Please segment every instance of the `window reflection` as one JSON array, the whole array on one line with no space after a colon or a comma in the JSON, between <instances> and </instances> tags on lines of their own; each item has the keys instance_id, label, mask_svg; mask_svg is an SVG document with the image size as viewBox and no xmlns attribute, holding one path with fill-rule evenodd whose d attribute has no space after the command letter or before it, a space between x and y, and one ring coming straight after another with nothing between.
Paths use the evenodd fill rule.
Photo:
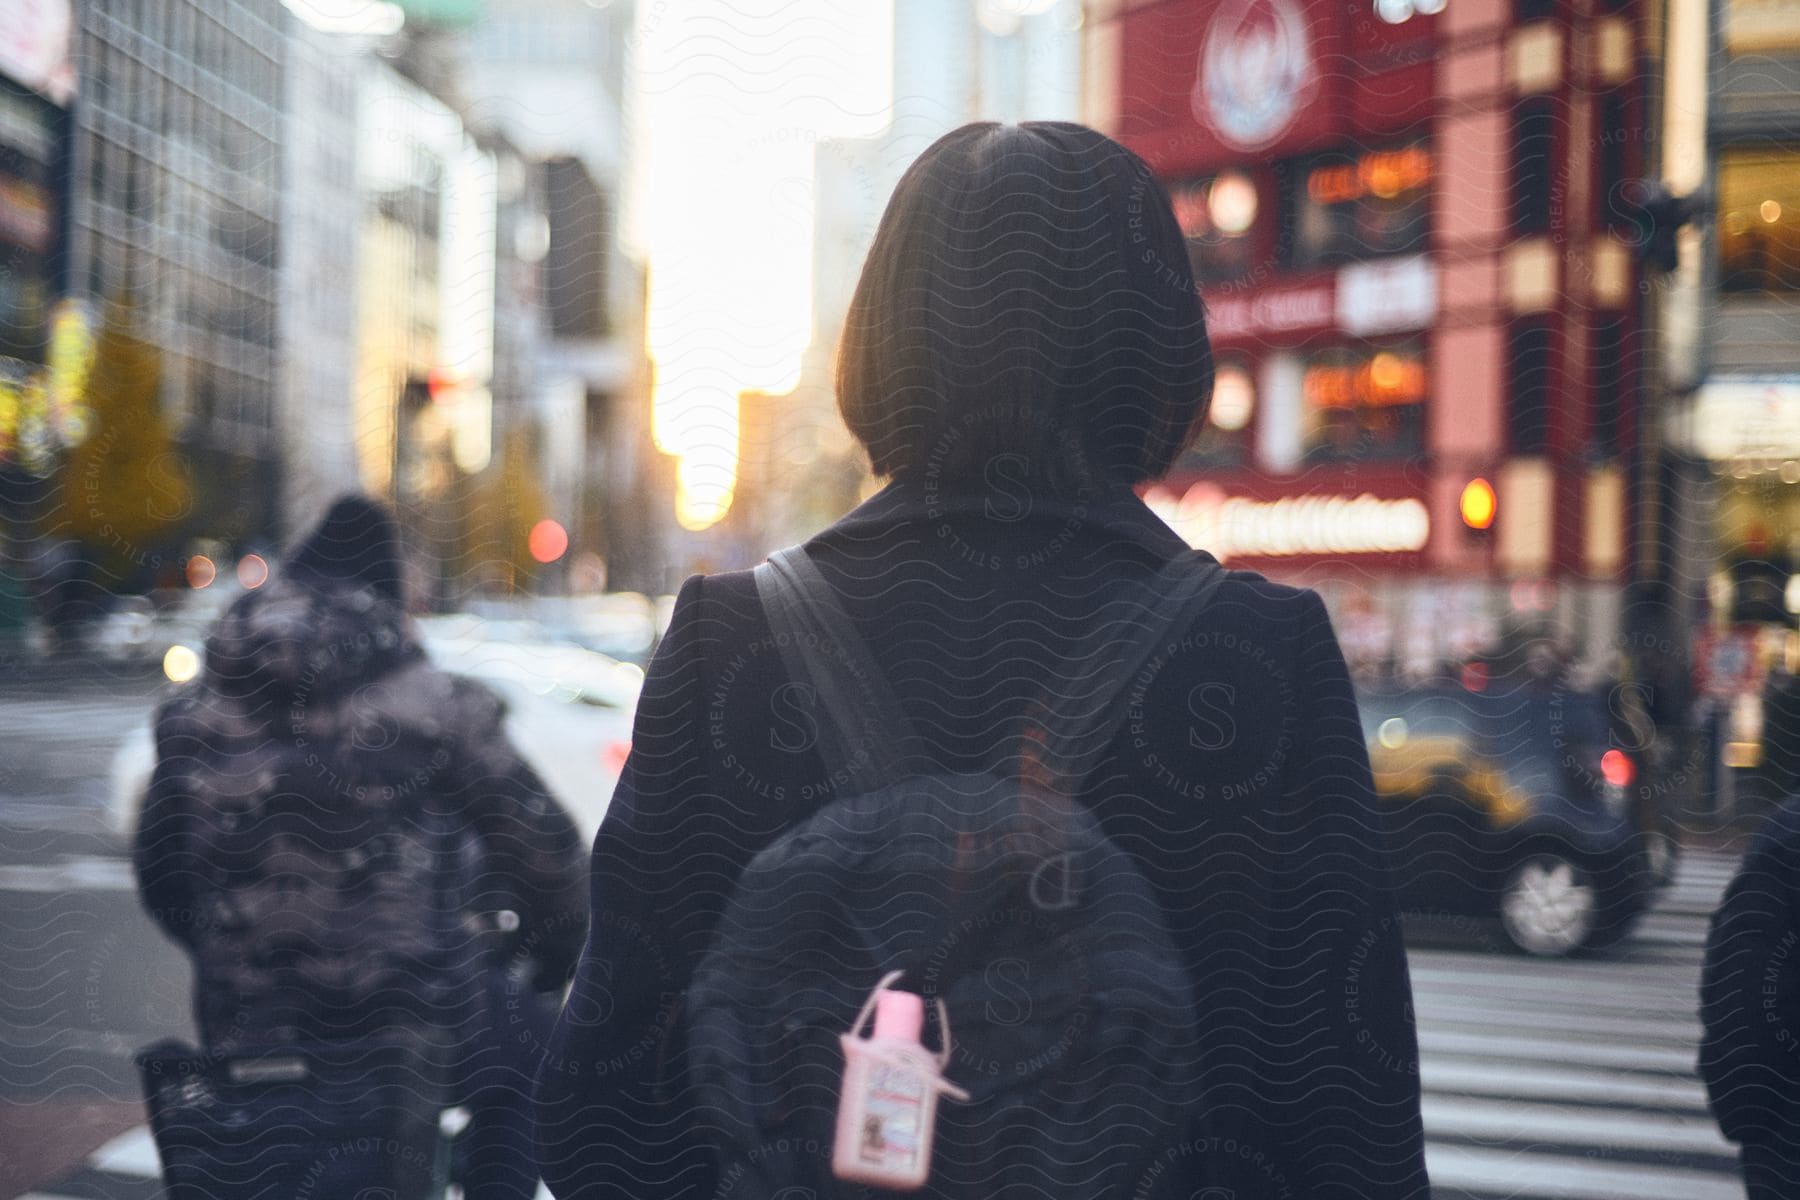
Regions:
<instances>
[{"instance_id":1,"label":"window reflection","mask_svg":"<svg viewBox=\"0 0 1800 1200\"><path fill-rule=\"evenodd\" d=\"M1187 243L1191 266L1198 284L1233 282L1248 276L1254 264L1256 223L1263 203L1257 184L1247 175L1235 171L1175 185L1170 189L1172 206Z\"/></svg>"},{"instance_id":2,"label":"window reflection","mask_svg":"<svg viewBox=\"0 0 1800 1200\"><path fill-rule=\"evenodd\" d=\"M1779 150L1725 151L1720 161L1718 230L1722 289L1735 292L1800 292L1800 149L1784 148Z\"/></svg>"},{"instance_id":3,"label":"window reflection","mask_svg":"<svg viewBox=\"0 0 1800 1200\"><path fill-rule=\"evenodd\" d=\"M1428 380L1422 344L1415 339L1390 343L1335 346L1305 356L1302 391L1306 428L1306 456L1311 460L1406 457L1423 449L1423 416Z\"/></svg>"},{"instance_id":4,"label":"window reflection","mask_svg":"<svg viewBox=\"0 0 1800 1200\"><path fill-rule=\"evenodd\" d=\"M1429 187L1433 166L1430 154L1423 142L1359 152L1338 151L1302 160L1289 172L1288 186L1293 202L1295 266L1328 265L1424 249L1428 233Z\"/></svg>"}]
</instances>

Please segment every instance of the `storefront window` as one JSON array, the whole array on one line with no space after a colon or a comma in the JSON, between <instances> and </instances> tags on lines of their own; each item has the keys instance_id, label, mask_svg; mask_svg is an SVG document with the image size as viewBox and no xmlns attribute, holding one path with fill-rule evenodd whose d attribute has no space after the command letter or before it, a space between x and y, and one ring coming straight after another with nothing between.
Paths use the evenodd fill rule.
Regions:
<instances>
[{"instance_id":1,"label":"storefront window","mask_svg":"<svg viewBox=\"0 0 1800 1200\"><path fill-rule=\"evenodd\" d=\"M1306 454L1313 461L1404 457L1419 453L1423 447L1423 414L1428 382L1422 344L1414 340L1387 344L1340 346L1306 355L1301 390L1306 424Z\"/></svg>"},{"instance_id":2,"label":"storefront window","mask_svg":"<svg viewBox=\"0 0 1800 1200\"><path fill-rule=\"evenodd\" d=\"M1200 284L1233 282L1248 275L1253 265L1255 224L1263 204L1256 182L1241 172L1228 172L1218 176L1176 184L1170 190L1173 209L1186 239L1195 280Z\"/></svg>"},{"instance_id":3,"label":"storefront window","mask_svg":"<svg viewBox=\"0 0 1800 1200\"><path fill-rule=\"evenodd\" d=\"M1729 150L1720 155L1718 232L1721 264L1721 286L1726 292L1800 292L1800 148L1785 147L1771 150Z\"/></svg>"},{"instance_id":4,"label":"storefront window","mask_svg":"<svg viewBox=\"0 0 1800 1200\"><path fill-rule=\"evenodd\" d=\"M1288 174L1287 185L1292 194L1295 266L1324 266L1382 255L1414 252L1424 248L1428 233L1429 189L1432 167L1430 153L1422 142L1363 152L1334 152L1300 161Z\"/></svg>"}]
</instances>

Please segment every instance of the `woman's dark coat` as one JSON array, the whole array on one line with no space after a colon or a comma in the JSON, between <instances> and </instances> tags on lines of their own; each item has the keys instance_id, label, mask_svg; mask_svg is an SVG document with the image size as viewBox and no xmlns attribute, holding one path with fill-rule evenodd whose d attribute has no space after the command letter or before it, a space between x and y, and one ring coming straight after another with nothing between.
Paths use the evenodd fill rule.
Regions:
<instances>
[{"instance_id":1,"label":"woman's dark coat","mask_svg":"<svg viewBox=\"0 0 1800 1200\"><path fill-rule=\"evenodd\" d=\"M1204 615L1137 693L1116 743L1083 798L1154 885L1191 972L1206 1049L1206 1106L1187 1142L1164 1149L1165 1169L1246 1197L1426 1197L1416 1046L1406 962L1389 881L1386 822L1377 806L1352 690L1325 610L1315 594L1233 571ZM695 1144L683 1070L682 994L743 864L830 795L807 725L815 717L785 674L748 571L687 580L640 700L631 756L594 848L591 937L538 1079L539 1162L557 1197L714 1196L719 1184L704 1148ZM892 485L807 544L914 721L951 771L993 767L996 747L1020 748L1021 715L1057 686L1058 662L1094 620L1118 619L1119 580L1149 575L1186 545L1126 489L1078 504L1007 496L949 498L920 482Z\"/></svg>"},{"instance_id":2,"label":"woman's dark coat","mask_svg":"<svg viewBox=\"0 0 1800 1200\"><path fill-rule=\"evenodd\" d=\"M1698 1064L1714 1116L1726 1137L1750 1150L1760 1146L1781 1147L1793 1160L1800 1160L1800 796L1773 812L1753 842L1711 921L1700 993L1703 1033Z\"/></svg>"},{"instance_id":3,"label":"woman's dark coat","mask_svg":"<svg viewBox=\"0 0 1800 1200\"><path fill-rule=\"evenodd\" d=\"M195 959L197 1023L209 1048L358 1035L413 1016L417 1001L467 1003L478 993L481 949L475 915L514 911L543 987L564 981L586 931L580 891L580 840L570 819L506 739L501 703L480 684L433 669L413 636L394 589L309 572L302 552L284 576L236 600L208 640L204 674L162 705L155 716L156 764L135 840L134 859L144 907ZM376 837L397 811L441 814L439 842ZM430 870L415 846L454 842L467 872ZM440 900L420 879L461 879L461 908L445 921Z\"/></svg>"}]
</instances>

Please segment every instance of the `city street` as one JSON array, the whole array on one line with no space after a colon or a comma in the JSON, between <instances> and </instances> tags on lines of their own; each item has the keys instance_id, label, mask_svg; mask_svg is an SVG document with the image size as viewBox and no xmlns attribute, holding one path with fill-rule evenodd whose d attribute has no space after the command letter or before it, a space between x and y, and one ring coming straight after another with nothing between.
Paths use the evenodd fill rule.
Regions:
<instances>
[{"instance_id":1,"label":"city street","mask_svg":"<svg viewBox=\"0 0 1800 1200\"><path fill-rule=\"evenodd\" d=\"M1696 993L1708 917L1730 877L1735 859L1717 852L1689 851L1659 907L1620 948L1599 959L1546 962L1440 939L1415 938L1409 958L1420 1030L1428 1158L1436 1200L1743 1200L1734 1154L1711 1120L1694 1066L1699 1030Z\"/></svg>"},{"instance_id":2,"label":"city street","mask_svg":"<svg viewBox=\"0 0 1800 1200\"><path fill-rule=\"evenodd\" d=\"M142 1121L131 1051L160 1037L184 1034L188 1026L186 966L138 910L123 844L109 827L107 772L119 738L149 714L160 679L83 674L77 678L11 679L0 688L0 917L0 1145L0 1195L11 1197L81 1165L84 1157Z\"/></svg>"},{"instance_id":3,"label":"city street","mask_svg":"<svg viewBox=\"0 0 1800 1200\"><path fill-rule=\"evenodd\" d=\"M1707 916L1729 877L1733 860L1720 852L1689 851L1663 904L1622 948L1600 959L1571 962L1534 961L1496 948L1493 933L1477 928L1420 926L1413 937L1412 970L1424 1059L1425 1112L1435 1193L1442 1200L1721 1200L1742 1196L1730 1147L1717 1135L1692 1069L1696 1039L1695 992ZM129 867L105 817L106 772L114 742L149 710L156 689L149 681L104 679L57 685L50 696L15 686L0 699L0 737L8 748L0 815L0 1118L6 1145L33 1148L33 1154L0 1165L0 1196L147 1198L156 1196L154 1151L143 1124L129 1059L133 1049L165 1035L188 1036L186 964L137 910Z\"/></svg>"},{"instance_id":4,"label":"city street","mask_svg":"<svg viewBox=\"0 0 1800 1200\"><path fill-rule=\"evenodd\" d=\"M1142 1193L1196 1189L1179 1200L1795 1200L1778 1168L1795 1114L1736 1102L1800 1089L1782 1045L1800 1022L1792 927L1721 939L1701 1081L1699 989L1709 927L1762 813L1784 853L1800 781L1800 0L152 0L0 0L0 1200L163 1200L136 1055L206 1025L208 1075L146 1059L175 1192L187 1143L215 1193L252 1191L292 1084L321 1129L300 1146L326 1199L458 1200L499 1187L752 1193L807 1179L831 1119L836 1178L986 1196L999 1159L930 1120L944 1094L1043 1175L1110 1197L1108 1146ZM460 1023L475 977L563 987L570 1020L542 1050L541 1133L529 1155L507 1045L539 1045L532 1009ZM1142 1137L1066 1136L1115 1115L1113 1015L1159 1071ZM411 1115L354 1153L311 1144L379 1121L339 1054L447 1079L398 1089ZM747 1110L720 1125L644 1096L639 1076L673 1067L703 1085L710 1050ZM767 1116L807 1111L806 1071L837 1069L835 1030L867 999L873 1067L828 1090L817 1130ZM1127 887L1109 926L1098 863L1118 847L1061 822L1074 806L1127 846L1169 928ZM959 918L1022 877L1074 940ZM1003 792L1005 822L909 784L924 763ZM1341 803L1365 778L1394 843L1394 918L1369 809ZM141 908L130 842L152 777L142 884L181 948ZM419 1010L464 1048L452 1064L410 1049ZM1013 1072L981 1067L984 1038L1021 1050ZM1037 1032L1066 1009L1083 1018L1050 1053ZM1135 927L1154 983L1125 987ZM1221 1037L1179 1054L1189 1010ZM1752 1152L1749 1185L1707 1099ZM151 714L182 692L158 757ZM1052 865L1082 902L1044 902ZM815 849L826 891L787 867ZM944 876L914 867L912 829Z\"/></svg>"}]
</instances>

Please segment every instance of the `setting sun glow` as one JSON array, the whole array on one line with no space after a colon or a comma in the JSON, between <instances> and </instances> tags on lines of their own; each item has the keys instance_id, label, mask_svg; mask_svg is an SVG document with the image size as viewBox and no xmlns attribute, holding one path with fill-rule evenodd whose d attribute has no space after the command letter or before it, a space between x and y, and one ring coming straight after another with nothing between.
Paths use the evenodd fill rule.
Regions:
<instances>
[{"instance_id":1,"label":"setting sun glow","mask_svg":"<svg viewBox=\"0 0 1800 1200\"><path fill-rule=\"evenodd\" d=\"M892 69L891 0L742 0L729 6L640 5L637 32L639 61L634 231L648 262L647 351L653 363L652 433L657 449L678 457L676 515L683 528L699 531L719 521L732 507L739 456L739 396L748 390L778 395L794 390L812 331L814 152L820 140L878 134L890 121Z\"/></svg>"}]
</instances>

